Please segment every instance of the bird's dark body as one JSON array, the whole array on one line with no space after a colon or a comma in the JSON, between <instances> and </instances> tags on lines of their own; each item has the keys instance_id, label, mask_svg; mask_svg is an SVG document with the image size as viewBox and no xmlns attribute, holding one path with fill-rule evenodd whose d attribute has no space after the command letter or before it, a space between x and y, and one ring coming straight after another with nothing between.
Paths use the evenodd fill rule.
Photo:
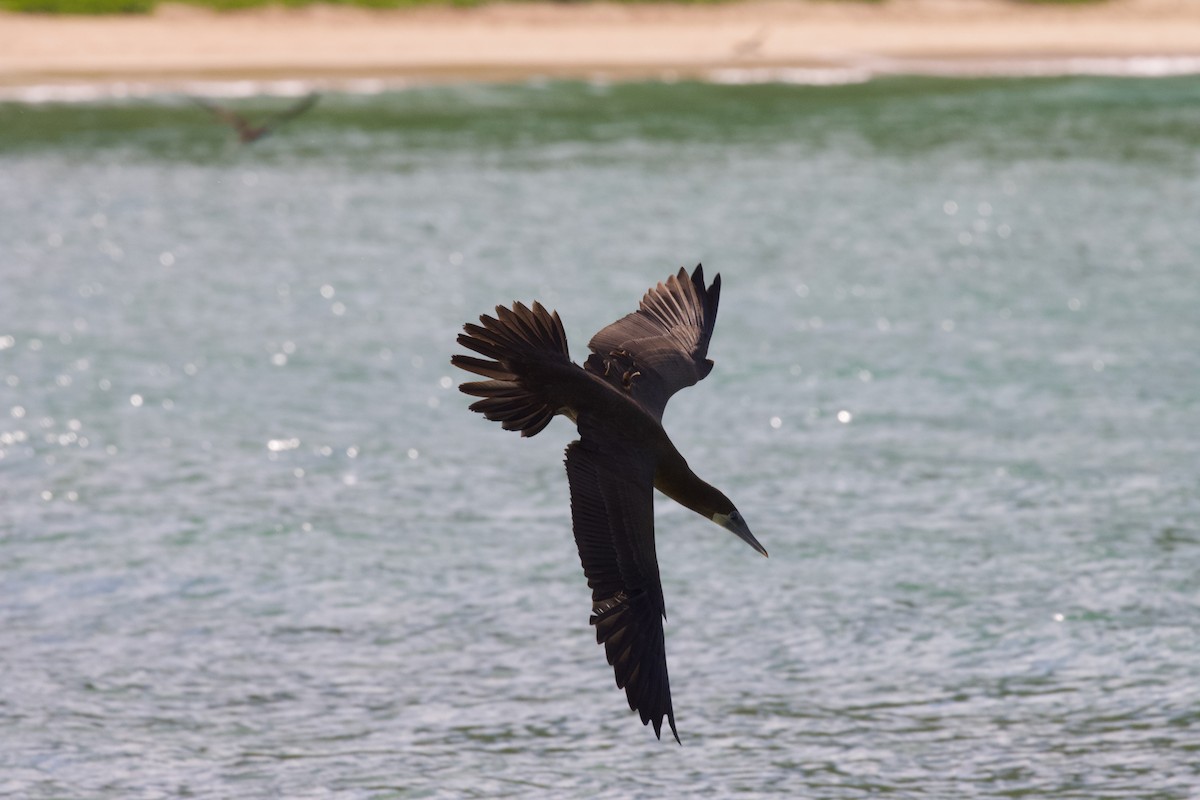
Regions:
<instances>
[{"instance_id":1,"label":"bird's dark body","mask_svg":"<svg viewBox=\"0 0 1200 800\"><path fill-rule=\"evenodd\" d=\"M630 447L641 452L655 464L664 463L676 468L686 463L671 441L662 425L635 402L602 379L572 363L568 366L555 371L556 382L540 384L547 395L562 409L561 413L578 423L581 419L591 421L603 427L605 435L620 438ZM605 424L611 420L620 420L620 425Z\"/></svg>"},{"instance_id":2,"label":"bird's dark body","mask_svg":"<svg viewBox=\"0 0 1200 800\"><path fill-rule=\"evenodd\" d=\"M556 414L568 417L577 424L581 438L567 446L565 464L570 487L573 525L581 562L593 594L592 624L632 708L659 734L664 716L678 740L667 675L662 620L665 610L654 545L652 492L655 488L686 507L726 527L766 556L728 497L695 475L660 423L669 396L707 376L713 365L706 357L720 290L719 275L707 289L699 266L690 277L683 270L647 293L639 309L597 333L588 346L593 352L582 367L571 361L560 319L539 304L497 307L497 317L482 316L481 325L467 324L458 342L491 360L456 354L453 364L490 379L462 384L461 391L482 398L470 407L526 437L538 434Z\"/></svg>"},{"instance_id":3,"label":"bird's dark body","mask_svg":"<svg viewBox=\"0 0 1200 800\"><path fill-rule=\"evenodd\" d=\"M536 392L560 413L578 423L583 420L602 427L605 435L619 439L651 461L655 468L654 487L683 505L690 489L699 480L670 439L661 423L628 395L618 390L609 382L565 358L559 359L515 359L511 362L520 374L518 382L523 388Z\"/></svg>"}]
</instances>

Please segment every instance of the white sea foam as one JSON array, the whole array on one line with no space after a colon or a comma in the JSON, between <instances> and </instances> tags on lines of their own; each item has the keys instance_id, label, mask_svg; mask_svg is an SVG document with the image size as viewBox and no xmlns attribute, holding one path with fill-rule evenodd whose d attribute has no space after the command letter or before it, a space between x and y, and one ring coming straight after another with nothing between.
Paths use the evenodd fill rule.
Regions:
<instances>
[{"instance_id":1,"label":"white sea foam","mask_svg":"<svg viewBox=\"0 0 1200 800\"><path fill-rule=\"evenodd\" d=\"M0 87L0 101L12 101L32 104L51 103L82 103L108 100L141 99L181 94L217 98L239 98L264 96L299 97L314 91L334 91L352 94L370 95L411 86L411 81L395 78L361 78L342 80L298 79L245 80L139 81L103 81L33 84L21 86Z\"/></svg>"},{"instance_id":2,"label":"white sea foam","mask_svg":"<svg viewBox=\"0 0 1200 800\"><path fill-rule=\"evenodd\" d=\"M862 83L881 76L912 75L947 77L1014 77L1101 76L1149 78L1200 74L1200 56L1069 57L970 59L896 59L847 55L838 62L822 66L755 66L714 68L700 74L701 79L715 83L732 85L774 83L817 86ZM89 81L20 85L0 87L0 101L30 103L77 103L109 100L140 99L181 94L221 98L237 98L259 96L296 97L315 91L368 95L420 85L420 80L397 77L367 77L347 79L321 78L159 81ZM592 76L592 82L608 83L611 79L601 74ZM659 79L678 80L679 74L663 73Z\"/></svg>"},{"instance_id":3,"label":"white sea foam","mask_svg":"<svg viewBox=\"0 0 1200 800\"><path fill-rule=\"evenodd\" d=\"M706 75L712 82L729 84L784 83L806 85L828 85L858 83L886 75L907 75L972 78L981 77L1021 77L1096 76L1152 78L1200 74L1200 56L1068 57L1022 58L919 59L860 58L849 56L842 66L808 67L743 67L714 69Z\"/></svg>"},{"instance_id":4,"label":"white sea foam","mask_svg":"<svg viewBox=\"0 0 1200 800\"><path fill-rule=\"evenodd\" d=\"M833 85L861 83L869 80L876 75L871 69L855 66L833 66L829 67L751 67L723 68L712 70L705 76L713 83L740 85L746 84L781 83L804 85Z\"/></svg>"}]
</instances>

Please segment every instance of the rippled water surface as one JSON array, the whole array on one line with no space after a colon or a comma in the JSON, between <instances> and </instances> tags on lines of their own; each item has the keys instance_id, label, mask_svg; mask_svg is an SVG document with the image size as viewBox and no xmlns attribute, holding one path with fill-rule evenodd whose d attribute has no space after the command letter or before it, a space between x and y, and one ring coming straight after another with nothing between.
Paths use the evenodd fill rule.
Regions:
<instances>
[{"instance_id":1,"label":"rippled water surface","mask_svg":"<svg viewBox=\"0 0 1200 800\"><path fill-rule=\"evenodd\" d=\"M244 148L182 98L90 105L0 105L0 795L28 798L291 797L1197 797L1200 751L1200 79L963 81L893 79L846 87L541 84L420 89L367 97L332 95L273 137ZM460 325L499 302L539 299L561 312L577 358L593 331L631 310L648 285L700 260L725 281L710 378L674 398L664 422L693 467L733 497L772 556L766 561L719 528L659 499L659 552L668 609L667 648L682 746L656 739L627 709L588 625L589 596L573 545L561 453L574 431L565 420L525 441L468 412L448 360ZM263 97L236 103L253 115L287 103Z\"/></svg>"}]
</instances>

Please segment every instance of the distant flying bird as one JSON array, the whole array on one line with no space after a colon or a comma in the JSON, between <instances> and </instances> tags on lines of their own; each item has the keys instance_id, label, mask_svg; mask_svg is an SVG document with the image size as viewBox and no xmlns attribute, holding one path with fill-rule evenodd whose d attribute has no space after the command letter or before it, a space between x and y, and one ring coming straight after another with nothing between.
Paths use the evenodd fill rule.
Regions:
<instances>
[{"instance_id":1,"label":"distant flying bird","mask_svg":"<svg viewBox=\"0 0 1200 800\"><path fill-rule=\"evenodd\" d=\"M754 34L747 38L734 43L731 49L732 55L736 58L746 58L751 56L757 54L765 42L769 32L768 27L764 26L758 29Z\"/></svg>"},{"instance_id":2,"label":"distant flying bird","mask_svg":"<svg viewBox=\"0 0 1200 800\"><path fill-rule=\"evenodd\" d=\"M278 127L305 112L315 104L319 96L317 93L310 93L295 104L258 125L252 123L236 111L200 98L189 98L196 104L206 110L219 120L232 127L243 144L251 143L263 138Z\"/></svg>"},{"instance_id":3,"label":"distant flying bird","mask_svg":"<svg viewBox=\"0 0 1200 800\"><path fill-rule=\"evenodd\" d=\"M637 310L601 330L589 341L590 354L582 368L571 361L561 319L537 302L496 308L497 317L480 316L482 325L466 324L457 342L490 360L454 354L452 364L489 380L461 384L460 391L481 398L469 408L527 437L540 433L557 413L575 421L581 438L567 446L565 458L574 534L594 605L590 620L614 670L618 688L625 688L629 704L660 738L663 716L679 742L669 688L662 620L666 614L654 541L653 488L734 533L764 556L768 555L725 494L696 476L666 434L660 419L672 394L707 377L714 364L706 356L715 321L720 288L719 274L706 290L700 265L690 277L683 269L647 292Z\"/></svg>"}]
</instances>

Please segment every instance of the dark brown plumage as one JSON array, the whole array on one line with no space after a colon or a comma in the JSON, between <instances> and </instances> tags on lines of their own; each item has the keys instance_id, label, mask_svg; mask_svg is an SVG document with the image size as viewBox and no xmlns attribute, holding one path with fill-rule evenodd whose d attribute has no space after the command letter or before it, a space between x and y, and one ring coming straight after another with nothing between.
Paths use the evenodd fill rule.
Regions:
<instances>
[{"instance_id":1,"label":"dark brown plumage","mask_svg":"<svg viewBox=\"0 0 1200 800\"><path fill-rule=\"evenodd\" d=\"M575 421L581 437L567 447L565 459L575 540L593 600L591 622L631 706L659 737L664 716L679 741L670 694L662 622L665 609L654 543L653 488L728 529L766 556L729 498L694 474L660 425L665 406L672 394L705 378L714 366L706 355L715 322L720 289L719 274L706 289L701 266L689 277L683 269L646 293L638 310L601 329L588 344L592 353L581 367L571 361L561 319L538 303L496 307L496 317L481 316L481 325L467 323L457 342L482 356L454 355L452 364L488 379L461 384L462 392L481 398L469 407L525 437L537 434L559 413Z\"/></svg>"}]
</instances>

